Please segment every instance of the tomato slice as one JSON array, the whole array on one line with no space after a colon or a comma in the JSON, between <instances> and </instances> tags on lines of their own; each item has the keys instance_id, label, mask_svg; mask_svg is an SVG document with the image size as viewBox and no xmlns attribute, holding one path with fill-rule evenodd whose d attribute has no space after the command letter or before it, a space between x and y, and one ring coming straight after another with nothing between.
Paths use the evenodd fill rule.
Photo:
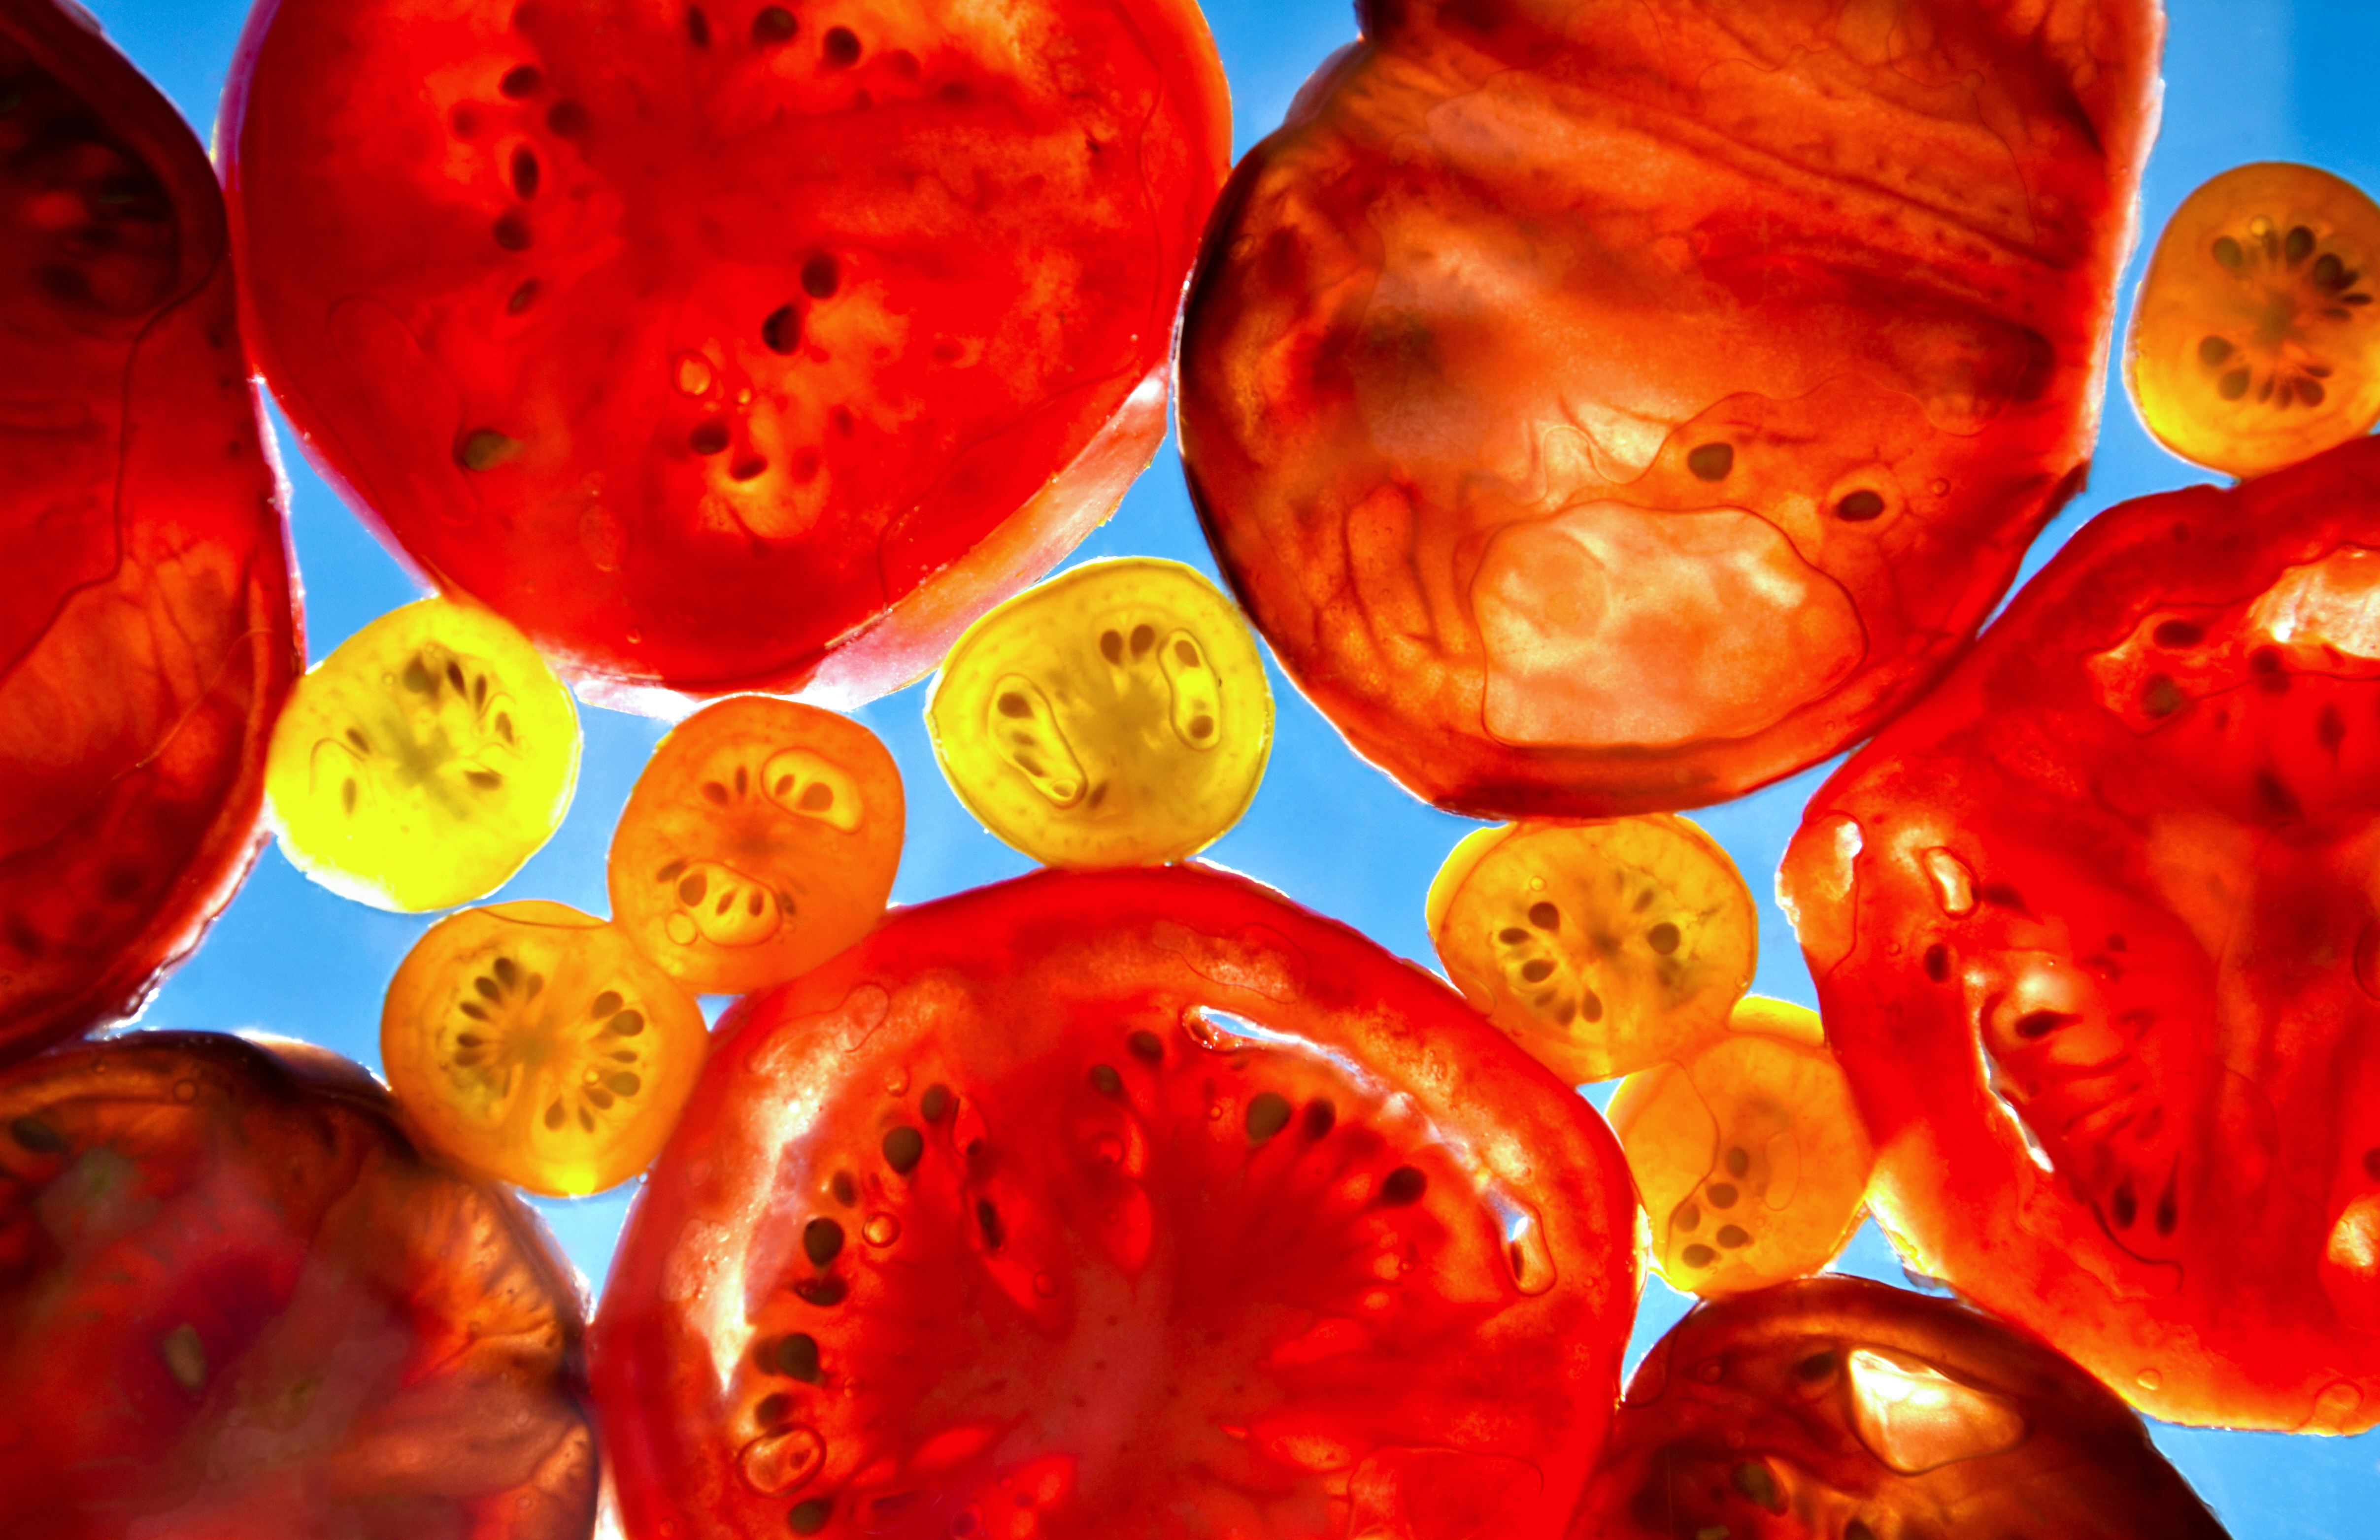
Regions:
<instances>
[{"instance_id":1,"label":"tomato slice","mask_svg":"<svg viewBox=\"0 0 2380 1540\"><path fill-rule=\"evenodd\" d=\"M361 1069L316 1048L193 1034L140 1033L54 1053L0 1074L0 1530L17 1535L237 1540L263 1535L477 1536L491 1540L582 1540L592 1530L598 1470L591 1422L579 1400L581 1307L570 1270L534 1216L509 1193L464 1181L421 1159L393 1122L388 1098Z\"/></svg>"},{"instance_id":2,"label":"tomato slice","mask_svg":"<svg viewBox=\"0 0 2380 1540\"><path fill-rule=\"evenodd\" d=\"M2198 488L2130 503L2096 518L2046 568L1945 685L1849 762L1811 802L1779 879L1813 969L1829 1036L1879 1150L1873 1206L1919 1268L2056 1344L2144 1410L2171 1421L2353 1432L2380 1417L2380 923L2370 884L2380 808L2380 443L2366 439L2226 492Z\"/></svg>"},{"instance_id":3,"label":"tomato slice","mask_svg":"<svg viewBox=\"0 0 2380 1540\"><path fill-rule=\"evenodd\" d=\"M528 900L454 915L431 928L408 954L387 990L382 1024L382 1052L392 1089L425 1144L458 1166L552 1195L580 1195L613 1186L648 1166L670 1134L703 1061L709 1037L698 1006L615 927L558 903Z\"/></svg>"},{"instance_id":4,"label":"tomato slice","mask_svg":"<svg viewBox=\"0 0 2380 1540\"><path fill-rule=\"evenodd\" d=\"M1849 1277L1826 1277L1698 1306L1655 1346L1632 1378L1612 1439L1572 1534L1606 1540L1705 1540L1729 1535L1772 1540L1888 1540L1891 1536L2034 1534L2086 1540L2224 1540L2225 1530L2151 1443L2139 1418L2078 1367L2040 1344L1962 1306Z\"/></svg>"},{"instance_id":5,"label":"tomato slice","mask_svg":"<svg viewBox=\"0 0 2380 1540\"><path fill-rule=\"evenodd\" d=\"M1010 600L971 627L943 662L927 711L936 756L958 797L1002 840L1053 867L1093 867L1153 864L1190 856L1230 831L1252 802L1269 758L1273 721L1271 696L1256 640L1234 605L1194 568L1158 558L1134 558L1087 564Z\"/></svg>"},{"instance_id":6,"label":"tomato slice","mask_svg":"<svg viewBox=\"0 0 2380 1540\"><path fill-rule=\"evenodd\" d=\"M2090 8L2087 47L2023 8L1912 0L1883 24L1861 7L1647 1L1585 26L1560 7L1481 1L1363 6L1367 38L1309 81L1287 124L1242 160L1217 211L1183 323L1182 455L1200 515L1232 584L1293 676L1360 752L1439 806L1488 816L1607 816L1716 803L1822 759L1871 731L1949 664L2003 593L2031 537L2080 485L2095 430L2115 293L2155 110L2160 11L2154 0L2107 0Z\"/></svg>"},{"instance_id":7,"label":"tomato slice","mask_svg":"<svg viewBox=\"0 0 2380 1540\"><path fill-rule=\"evenodd\" d=\"M0 597L0 1063L135 1010L163 967L188 950L237 886L257 850L265 748L276 710L302 661L275 474L264 450L237 322L221 198L204 152L176 112L103 38L79 7L32 0L0 12L0 538L9 575Z\"/></svg>"},{"instance_id":8,"label":"tomato slice","mask_svg":"<svg viewBox=\"0 0 2380 1540\"><path fill-rule=\"evenodd\" d=\"M1163 437L1171 334L1196 239L1228 159L1228 100L1211 40L1192 0L1038 0L1022 7L859 6L829 11L734 0L661 6L638 0L282 0L256 8L224 107L226 179L261 364L310 448L417 567L513 619L563 668L638 704L649 685L696 696L808 686L833 705L863 700L925 673L971 618L1047 569L1111 511Z\"/></svg>"},{"instance_id":9,"label":"tomato slice","mask_svg":"<svg viewBox=\"0 0 2380 1540\"><path fill-rule=\"evenodd\" d=\"M673 977L695 992L742 993L792 977L859 939L881 917L897 869L905 836L905 803L898 767L868 728L822 709L760 697L717 702L671 731L641 773L613 833L606 871L615 918L638 947Z\"/></svg>"},{"instance_id":10,"label":"tomato slice","mask_svg":"<svg viewBox=\"0 0 2380 1540\"><path fill-rule=\"evenodd\" d=\"M630 1216L593 1338L597 1399L630 1534L1135 1535L1553 1533L1571 1510L1608 1424L1637 1288L1632 1190L1616 1145L1593 1111L1427 976L1244 879L1186 866L1099 874L1044 873L897 913L864 942L792 984L736 1008L681 1126Z\"/></svg>"}]
</instances>

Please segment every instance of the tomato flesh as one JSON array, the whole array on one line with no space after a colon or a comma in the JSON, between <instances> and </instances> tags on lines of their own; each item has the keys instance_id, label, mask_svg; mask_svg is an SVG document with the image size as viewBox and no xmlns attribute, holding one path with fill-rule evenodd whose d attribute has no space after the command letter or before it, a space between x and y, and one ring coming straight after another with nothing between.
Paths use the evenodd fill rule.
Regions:
<instances>
[{"instance_id":1,"label":"tomato flesh","mask_svg":"<svg viewBox=\"0 0 2380 1540\"><path fill-rule=\"evenodd\" d=\"M1242 879L1183 867L1126 873L1039 875L898 913L866 941L789 986L740 1006L628 1224L595 1332L596 1389L630 1534L1309 1535L1419 1524L1426 1533L1549 1533L1569 1511L1608 1421L1637 1284L1631 1188L1615 1144L1593 1111L1429 977Z\"/></svg>"},{"instance_id":2,"label":"tomato flesh","mask_svg":"<svg viewBox=\"0 0 2380 1540\"><path fill-rule=\"evenodd\" d=\"M1821 759L1871 729L1950 661L2004 590L2030 538L2078 486L2095 429L2114 291L2154 112L2158 7L2150 0L2095 6L2087 46L2026 11L1930 0L1881 12L1846 6L1724 6L1674 0L1572 13L1499 1L1366 6L1367 39L1312 79L1285 126L1241 162L1219 208L1184 321L1182 441L1193 493L1220 562L1284 665L1360 752L1439 806L1488 816L1604 816L1716 803Z\"/></svg>"},{"instance_id":3,"label":"tomato flesh","mask_svg":"<svg viewBox=\"0 0 2380 1540\"><path fill-rule=\"evenodd\" d=\"M9 382L0 434L0 540L10 571L0 610L0 1062L135 1010L162 967L193 945L254 857L266 740L300 656L276 482L264 451L237 328L221 199L203 152L174 109L76 13L36 0L0 14L0 370Z\"/></svg>"},{"instance_id":4,"label":"tomato flesh","mask_svg":"<svg viewBox=\"0 0 2380 1540\"><path fill-rule=\"evenodd\" d=\"M1572 1534L1581 1540L1690 1540L1724 1534L1746 1540L1872 1540L1897 1535L2038 1534L2094 1540L2222 1540L2224 1529L2151 1444L2138 1417L2075 1365L2035 1342L1959 1305L1844 1276L1792 1283L1698 1307L1658 1343L1633 1376L1613 1438Z\"/></svg>"},{"instance_id":5,"label":"tomato flesh","mask_svg":"<svg viewBox=\"0 0 2380 1540\"><path fill-rule=\"evenodd\" d=\"M56 1537L320 1535L583 1540L593 1525L597 1461L590 1422L580 1402L579 1306L570 1273L533 1216L506 1192L468 1182L421 1160L393 1122L387 1097L358 1067L298 1043L268 1049L234 1037L143 1033L56 1052L0 1074L0 1531Z\"/></svg>"},{"instance_id":6,"label":"tomato flesh","mask_svg":"<svg viewBox=\"0 0 2380 1540\"><path fill-rule=\"evenodd\" d=\"M2366 439L2226 492L2202 487L2132 503L2095 519L2041 574L1944 686L1857 755L1811 802L1780 879L1817 982L1827 1026L1879 1149L1873 1205L1920 1268L2057 1344L2145 1411L2175 1421L2350 1432L2380 1422L2380 930L2369 883L2380 820L2380 641L2371 621L2380 587L2380 444Z\"/></svg>"},{"instance_id":7,"label":"tomato flesh","mask_svg":"<svg viewBox=\"0 0 2380 1540\"><path fill-rule=\"evenodd\" d=\"M759 3L551 5L543 0L282 0L257 9L225 107L227 178L262 368L312 449L419 568L508 616L573 673L701 695L808 685L841 702L867 698L923 673L972 615L1043 571L1109 512L1161 438L1169 340L1190 254L1224 164L1228 112L1214 46L1187 0L1053 0L1019 9L857 7L827 13Z\"/></svg>"}]
</instances>

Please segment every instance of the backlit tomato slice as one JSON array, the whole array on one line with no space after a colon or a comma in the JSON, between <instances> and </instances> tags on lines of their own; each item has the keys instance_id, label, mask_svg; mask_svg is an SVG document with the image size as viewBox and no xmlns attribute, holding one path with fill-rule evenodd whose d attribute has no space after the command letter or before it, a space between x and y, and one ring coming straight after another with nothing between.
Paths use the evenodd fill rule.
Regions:
<instances>
[{"instance_id":1,"label":"backlit tomato slice","mask_svg":"<svg viewBox=\"0 0 2380 1540\"><path fill-rule=\"evenodd\" d=\"M1048 568L1111 509L1163 437L1170 341L1192 251L1227 160L1228 109L1219 60L1192 0L1038 0L1020 6L781 5L759 0L276 0L255 9L224 111L227 184L261 367L314 453L417 567L508 616L570 673L695 695L807 686L835 704L868 698L926 673L969 619Z\"/></svg>"},{"instance_id":2,"label":"backlit tomato slice","mask_svg":"<svg viewBox=\"0 0 2380 1540\"><path fill-rule=\"evenodd\" d=\"M275 712L301 660L275 476L264 452L237 323L221 199L205 154L183 121L74 6L32 0L0 9L0 543L8 575L0 593L0 1062L134 1010L162 967L188 950L236 886L256 850L265 749Z\"/></svg>"},{"instance_id":3,"label":"backlit tomato slice","mask_svg":"<svg viewBox=\"0 0 2380 1540\"><path fill-rule=\"evenodd\" d=\"M1780 879L1816 980L1827 1027L1879 1149L1872 1204L1919 1268L2059 1346L2144 1411L2177 1421L2346 1432L2380 1423L2380 914L2372 885L2380 819L2380 446L2366 439L2226 492L2198 488L2126 504L2094 520L2034 582L1944 685L1846 765L1811 802Z\"/></svg>"},{"instance_id":4,"label":"backlit tomato slice","mask_svg":"<svg viewBox=\"0 0 2380 1540\"><path fill-rule=\"evenodd\" d=\"M1220 561L1286 667L1361 753L1442 807L1499 816L1600 816L1711 804L1819 760L1872 729L1950 661L1999 598L2032 536L2080 484L2096 427L2118 265L2130 246L2136 183L2153 121L2160 11L2154 0L2095 0L2044 23L2037 7L1925 0L1888 6L1659 0L1578 8L1499 0L1365 5L1367 38L1310 80L1284 127L1242 160L1219 207L1184 320L1182 443L1193 491Z\"/></svg>"},{"instance_id":5,"label":"backlit tomato slice","mask_svg":"<svg viewBox=\"0 0 2380 1540\"><path fill-rule=\"evenodd\" d=\"M862 944L737 1011L624 1234L593 1340L598 1401L628 1532L637 1537L767 1534L1257 1536L1552 1534L1571 1510L1609 1422L1637 1286L1632 1190L1615 1143L1591 1110L1427 976L1245 879L1191 867L1098 874L1041 874L898 913Z\"/></svg>"},{"instance_id":6,"label":"backlit tomato slice","mask_svg":"<svg viewBox=\"0 0 2380 1540\"><path fill-rule=\"evenodd\" d=\"M2224 1529L2150 1442L2141 1423L2113 1394L2052 1351L1968 1308L1857 1279L1828 1276L1699 1306L1661 1340L1637 1369L1589 1497L1570 1534L1578 1540L1891 1540L1897 1536L2056 1535L2061 1540L2223 1540Z\"/></svg>"},{"instance_id":7,"label":"backlit tomato slice","mask_svg":"<svg viewBox=\"0 0 2380 1540\"><path fill-rule=\"evenodd\" d=\"M141 1033L54 1053L0 1074L0 1534L88 1540L152 1534L200 1540L340 1535L383 1540L585 1540L593 1523L598 1467L592 1430L579 1398L581 1308L569 1269L533 1215L506 1192L468 1182L424 1161L395 1128L387 1097L361 1069L315 1048L198 1035Z\"/></svg>"}]
</instances>

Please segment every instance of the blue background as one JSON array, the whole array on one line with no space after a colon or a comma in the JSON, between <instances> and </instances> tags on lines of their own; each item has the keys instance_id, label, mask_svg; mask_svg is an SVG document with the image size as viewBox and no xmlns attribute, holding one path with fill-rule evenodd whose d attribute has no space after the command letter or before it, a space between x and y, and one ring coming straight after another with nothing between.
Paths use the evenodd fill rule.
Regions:
<instances>
[{"instance_id":1,"label":"blue background","mask_svg":"<svg viewBox=\"0 0 2380 1540\"><path fill-rule=\"evenodd\" d=\"M2373 0L2171 0L2164 126L2143 188L2143 246L2186 192L2219 170L2255 159L2307 160L2380 190L2380 137L2369 48ZM1399 955L1431 960L1421 904L1430 876L1471 823L1425 807L1354 756L1278 673L1279 738L1269 778L1245 822L1208 854L1367 932ZM380 1000L387 979L429 920L388 916L336 898L305 880L273 849L192 959L166 983L141 1020L144 1025L278 1032L312 1039L376 1066ZM2157 1427L2155 1437L2241 1540L2370 1535L2380 1526L2380 1435L2332 1439ZM292 522L307 601L310 660L319 660L364 623L419 594L412 581L296 456L285 425L276 421L293 484ZM856 713L892 747L905 776L912 821L894 899L910 903L1021 872L1029 863L992 839L954 801L933 763L922 725L922 690L915 686ZM1299 83L1330 52L1355 36L1353 14L1338 0L1220 0L1207 8L1233 90L1237 149L1276 126ZM499 896L548 898L606 913L603 859L613 824L662 724L590 708L581 782L565 829ZM91 0L105 29L207 137L245 8L238 0ZM1770 893L1779 859L1824 766L1749 798L1693 815L1729 847L1765 905L1757 992L1815 1004L1808 973ZM1134 553L1170 555L1213 572L1170 443L1113 518L1075 558ZM2091 488L2033 552L2028 573L2082 519L2119 500L2204 479L2147 441L2119 391L2109 405ZM601 1283L632 1189L591 1199L540 1205L585 1275ZM1688 1302L1649 1282L1632 1361L1681 1315ZM1842 1260L1842 1268L1902 1282L1893 1256L1869 1226Z\"/></svg>"}]
</instances>

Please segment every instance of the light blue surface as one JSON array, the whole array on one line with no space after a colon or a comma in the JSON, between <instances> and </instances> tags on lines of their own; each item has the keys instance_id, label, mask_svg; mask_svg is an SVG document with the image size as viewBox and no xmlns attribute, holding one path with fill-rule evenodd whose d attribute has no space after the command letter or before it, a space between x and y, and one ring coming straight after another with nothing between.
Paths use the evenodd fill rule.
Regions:
<instances>
[{"instance_id":1,"label":"light blue surface","mask_svg":"<svg viewBox=\"0 0 2380 1540\"><path fill-rule=\"evenodd\" d=\"M2164 129L2144 188L2144 245L2187 191L2217 171L2253 159L2307 160L2380 189L2371 0L2177 0L2171 6ZM1350 755L1335 733L1276 674L1281 732L1270 774L1247 819L1210 853L1213 859L1281 887L1303 903L1357 926L1402 956L1429 959L1421 899L1443 855L1472 824L1425 807ZM160 992L143 1025L218 1029L260 1028L310 1038L375 1065L380 995L400 959L429 921L391 916L330 896L270 852L201 950ZM2350 1540L2380 1530L2380 1435L2336 1440L2160 1428L2156 1437L2241 1540ZM914 902L1023 871L1028 863L988 836L949 794L925 744L921 692L914 687L857 713L893 749L906 779L912 825L895 900ZM1232 0L1208 10L1235 92L1235 144L1243 149L1274 126L1306 73L1355 32L1351 14L1336 2ZM408 578L303 465L293 463L295 540L308 591L310 656L317 660L364 623L417 593ZM603 859L611 829L660 725L590 709L582 783L565 830L500 896L550 898L604 912ZM110 33L206 133L243 15L239 0L90 0ZM1807 971L1768 892L1782 851L1818 770L1695 817L1730 849L1765 904L1758 992L1815 1004ZM1130 553L1171 555L1213 572L1170 447L1077 558ZM2028 572L2080 521L2114 502L2204 479L2148 442L2119 392L2109 405L2093 486L2034 552ZM582 1270L600 1282L627 1203L626 1194L542 1207ZM1685 1301L1650 1284L1632 1359L1682 1313ZM1900 1282L1896 1261L1871 1227L1853 1243L1844 1267Z\"/></svg>"}]
</instances>

